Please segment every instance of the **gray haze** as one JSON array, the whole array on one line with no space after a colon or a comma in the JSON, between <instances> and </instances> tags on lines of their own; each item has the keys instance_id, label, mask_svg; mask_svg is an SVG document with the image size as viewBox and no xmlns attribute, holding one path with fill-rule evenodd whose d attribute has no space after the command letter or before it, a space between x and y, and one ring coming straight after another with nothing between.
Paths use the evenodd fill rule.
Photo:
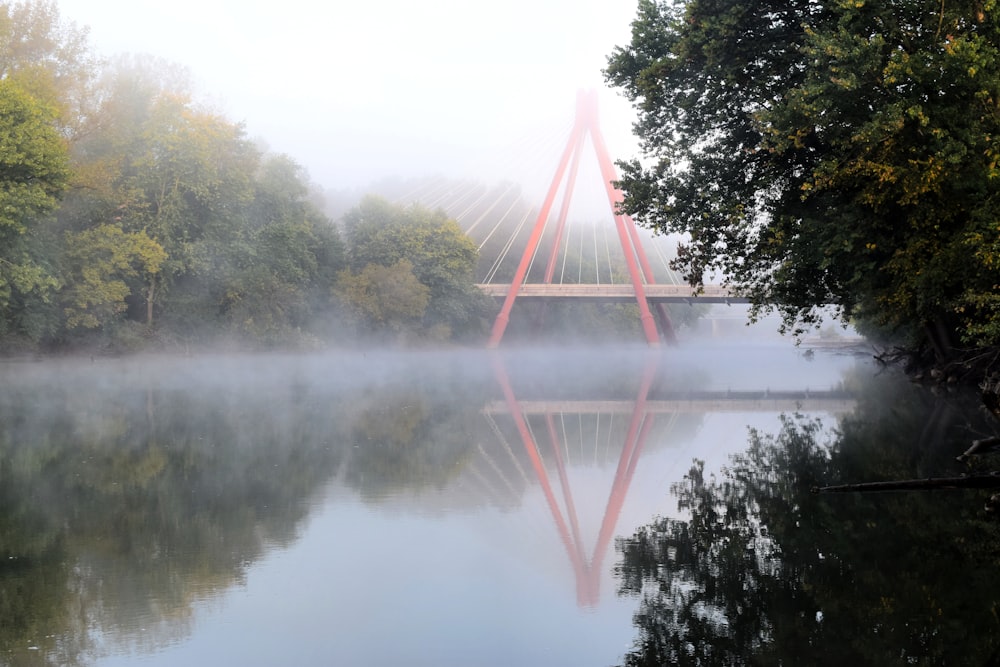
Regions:
<instances>
[{"instance_id":1,"label":"gray haze","mask_svg":"<svg viewBox=\"0 0 1000 667\"><path fill-rule=\"evenodd\" d=\"M156 0L58 0L64 18L90 27L92 43L103 54L148 53L188 67L206 99L213 100L231 120L245 121L249 135L263 139L274 151L288 154L307 168L314 181L327 191L364 186L385 177L412 177L438 174L494 180L516 177L528 188L541 190L548 182L573 117L577 89L603 89L600 71L613 46L627 41L636 3L629 1L518 0L502 3L469 3L456 0L316 3L297 0L282 3L226 0L160 2ZM633 114L627 102L609 91L601 91L601 106L609 148L616 158L634 154L635 140L630 136Z\"/></svg>"}]
</instances>

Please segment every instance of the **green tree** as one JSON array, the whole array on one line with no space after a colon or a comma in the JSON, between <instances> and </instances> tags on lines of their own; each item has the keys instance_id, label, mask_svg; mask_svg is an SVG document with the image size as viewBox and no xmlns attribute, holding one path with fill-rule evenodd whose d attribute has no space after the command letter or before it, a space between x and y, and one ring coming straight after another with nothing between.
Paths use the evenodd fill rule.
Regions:
<instances>
[{"instance_id":1,"label":"green tree","mask_svg":"<svg viewBox=\"0 0 1000 667\"><path fill-rule=\"evenodd\" d=\"M92 127L73 147L80 178L76 199L67 208L66 226L80 230L102 224L115 224L127 232L144 232L164 249L168 256L160 272L148 275L132 316L152 326L157 306L166 308L170 288L194 270L192 253L197 243L215 228L229 229L239 225L243 211L253 197L253 177L259 165L260 153L244 135L243 127L195 104L187 90L184 72L161 61L145 58L120 59L113 64L102 82L102 102L92 118Z\"/></svg>"},{"instance_id":2,"label":"green tree","mask_svg":"<svg viewBox=\"0 0 1000 667\"><path fill-rule=\"evenodd\" d=\"M136 151L130 154L130 163L123 172L122 188L137 198L127 201L125 229L145 230L166 249L172 261L167 266L166 280L173 279L191 270L190 244L202 237L211 225L232 225L232 216L252 197L251 180L256 164L255 150L243 136L242 128L232 124L221 117L192 109L187 99L167 97L154 101L150 122L146 127ZM146 286L146 323L152 325L157 288L168 289L170 283L158 285L154 278Z\"/></svg>"},{"instance_id":3,"label":"green tree","mask_svg":"<svg viewBox=\"0 0 1000 667\"><path fill-rule=\"evenodd\" d=\"M66 144L54 126L53 113L9 80L0 80L0 324L0 333L24 333L23 323L32 300L46 301L58 282L31 243L38 222L57 206L58 199L66 186L68 175L68 160Z\"/></svg>"},{"instance_id":4,"label":"green tree","mask_svg":"<svg viewBox=\"0 0 1000 667\"><path fill-rule=\"evenodd\" d=\"M356 274L347 269L340 274L334 293L358 320L362 331L386 331L398 338L409 332L418 330L430 300L430 290L414 276L412 263L406 259L401 259L391 266L384 266L375 263L369 264Z\"/></svg>"},{"instance_id":5,"label":"green tree","mask_svg":"<svg viewBox=\"0 0 1000 667\"><path fill-rule=\"evenodd\" d=\"M474 274L478 257L476 246L461 230L457 223L440 211L434 212L418 206L396 206L383 199L371 196L364 199L360 205L346 214L344 220L349 266L356 274L371 265L386 267L397 266L400 260L406 260L418 282L427 288L429 297L423 317L423 327L426 334L434 338L448 338L458 335L476 335L484 330L485 316L493 305L476 287Z\"/></svg>"},{"instance_id":6,"label":"green tree","mask_svg":"<svg viewBox=\"0 0 1000 667\"><path fill-rule=\"evenodd\" d=\"M263 155L251 186L252 197L227 224L213 225L200 240L192 244L192 273L182 284L175 286L171 298L175 311L167 315L168 324L173 328L190 330L198 324L187 321L195 318L221 325L226 331L250 342L264 345L311 343L326 332L323 328L329 305L329 294L339 272L345 265L344 248L338 231L313 202L304 170L285 155Z\"/></svg>"},{"instance_id":7,"label":"green tree","mask_svg":"<svg viewBox=\"0 0 1000 667\"><path fill-rule=\"evenodd\" d=\"M967 342L998 344L997 305L988 298L1000 283L996 252L1000 228L996 217L1000 76L1000 29L994 5L973 0L944 4L924 0L814 3L742 3L729 0L693 0L682 3L641 0L630 44L616 49L609 59L605 77L634 101L640 114L636 129L651 164L623 163L624 209L656 228L690 235L676 263L694 285L720 275L752 299L757 309L778 307L788 325L815 322L819 305L834 304L844 317L859 317L896 332L920 332L943 358L963 333Z\"/></svg>"},{"instance_id":8,"label":"green tree","mask_svg":"<svg viewBox=\"0 0 1000 667\"><path fill-rule=\"evenodd\" d=\"M286 157L269 155L245 137L244 128L194 100L187 70L148 56L120 56L108 62L98 61L89 50L86 30L62 21L53 0L0 1L0 295L0 336L26 336L35 342L68 344L85 329L100 329L98 337L113 345L117 335L139 327L104 327L110 323L141 322L163 342L223 332L261 343L313 341L321 323L330 329L329 293L346 260L338 230L322 213L303 169Z\"/></svg>"},{"instance_id":9,"label":"green tree","mask_svg":"<svg viewBox=\"0 0 1000 667\"><path fill-rule=\"evenodd\" d=\"M86 231L69 235L67 246L68 285L64 291L66 322L68 328L95 328L110 322L127 309L126 299L132 292L125 279L140 277L145 284L153 283L167 257L162 247L144 232L123 232L121 228L113 225L101 225Z\"/></svg>"},{"instance_id":10,"label":"green tree","mask_svg":"<svg viewBox=\"0 0 1000 667\"><path fill-rule=\"evenodd\" d=\"M76 136L87 118L90 107L94 101L92 84L98 70L98 61L89 49L88 30L62 20L56 0L21 0L0 2L0 79L12 81L54 112L56 123L66 136Z\"/></svg>"},{"instance_id":11,"label":"green tree","mask_svg":"<svg viewBox=\"0 0 1000 667\"><path fill-rule=\"evenodd\" d=\"M310 342L329 305L329 292L345 260L338 230L319 211L303 169L285 156L269 155L246 138L242 126L198 105L190 96L186 71L157 60L133 57L115 60L101 83L101 106L92 117L87 135L74 145L78 185L64 209L64 224L75 231L112 223L127 233L145 233L168 254L159 272L142 274L128 297L128 318L153 325L163 339L188 343L221 334L264 345Z\"/></svg>"}]
</instances>

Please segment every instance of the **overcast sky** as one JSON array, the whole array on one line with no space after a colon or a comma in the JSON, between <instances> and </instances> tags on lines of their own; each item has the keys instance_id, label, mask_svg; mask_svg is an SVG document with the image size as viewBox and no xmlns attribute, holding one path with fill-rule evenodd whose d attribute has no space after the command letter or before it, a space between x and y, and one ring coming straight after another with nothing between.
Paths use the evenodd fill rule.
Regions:
<instances>
[{"instance_id":1,"label":"overcast sky","mask_svg":"<svg viewBox=\"0 0 1000 667\"><path fill-rule=\"evenodd\" d=\"M636 0L505 0L496 3L471 0L356 0L263 2L250 0L59 0L63 18L90 27L91 43L100 54L148 53L189 67L203 97L212 100L232 120L245 122L249 136L264 139L272 150L290 155L308 170L313 181L327 190L362 187L382 178L439 174L455 177L473 176L490 181L523 175L526 187L545 191L573 119L577 89L599 89L603 133L615 158L636 154L631 128L634 116L628 102L604 85L600 72L613 46L627 42Z\"/></svg>"}]
</instances>

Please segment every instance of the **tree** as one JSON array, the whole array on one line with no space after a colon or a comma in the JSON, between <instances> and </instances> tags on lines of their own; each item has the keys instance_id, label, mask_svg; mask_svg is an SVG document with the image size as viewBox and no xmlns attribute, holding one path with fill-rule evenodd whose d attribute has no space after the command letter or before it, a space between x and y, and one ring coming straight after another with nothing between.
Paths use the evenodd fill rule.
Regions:
<instances>
[{"instance_id":1,"label":"tree","mask_svg":"<svg viewBox=\"0 0 1000 667\"><path fill-rule=\"evenodd\" d=\"M171 312L165 315L168 326L191 333L200 324L221 325L226 331L252 343L265 345L315 343L328 308L330 291L345 263L343 245L336 227L323 215L313 201L303 169L288 157L281 155L263 155L251 185L252 195L225 223L210 226L201 238L191 244L191 272L181 283L174 286L170 299Z\"/></svg>"},{"instance_id":2,"label":"tree","mask_svg":"<svg viewBox=\"0 0 1000 667\"><path fill-rule=\"evenodd\" d=\"M474 273L478 257L476 246L462 231L456 222L450 219L441 211L434 212L416 205L409 207L396 206L379 197L369 196L345 215L344 222L350 268L355 273L363 271L370 265L385 267L397 266L402 259L407 261L417 281L428 289L428 298L422 324L425 332L435 338L449 338L455 335L471 335L484 331L485 315L493 304L475 287Z\"/></svg>"},{"instance_id":3,"label":"tree","mask_svg":"<svg viewBox=\"0 0 1000 667\"><path fill-rule=\"evenodd\" d=\"M310 342L328 310L330 290L345 262L338 230L321 212L303 169L286 157L270 155L246 138L244 128L193 99L187 70L148 56L121 56L107 63L96 59L89 50L86 30L60 20L57 4L51 0L0 2L0 336L28 337L33 344L63 342L68 330L91 329L124 333L130 329L103 326L120 320L139 322L166 342L224 330L257 343Z\"/></svg>"},{"instance_id":4,"label":"tree","mask_svg":"<svg viewBox=\"0 0 1000 667\"><path fill-rule=\"evenodd\" d=\"M98 62L90 52L87 29L61 20L57 2L53 0L22 0L0 3L0 79L14 82L33 97L54 111L56 123L66 136L76 136L88 115L91 99L92 85Z\"/></svg>"},{"instance_id":5,"label":"tree","mask_svg":"<svg viewBox=\"0 0 1000 667\"><path fill-rule=\"evenodd\" d=\"M70 228L83 229L102 224L115 224L127 232L145 232L168 253L160 273L149 274L133 317L144 319L148 327L153 324L156 306L163 306L172 285L194 271L194 249L200 240L217 228L230 229L240 224L244 210L253 198L253 179L260 163L260 154L239 125L197 105L187 92L184 72L161 61L147 58L120 59L113 64L102 81L101 104L90 120L87 133L73 146L79 177L77 197L68 211L73 217L66 222Z\"/></svg>"},{"instance_id":6,"label":"tree","mask_svg":"<svg viewBox=\"0 0 1000 667\"><path fill-rule=\"evenodd\" d=\"M413 264L408 259L401 259L391 266L384 266L374 263L368 264L357 275L346 269L340 276L335 291L350 311L359 319L364 331L389 331L398 337L409 331L418 330L430 299L430 290L418 280L413 271Z\"/></svg>"},{"instance_id":7,"label":"tree","mask_svg":"<svg viewBox=\"0 0 1000 667\"><path fill-rule=\"evenodd\" d=\"M1000 120L1000 27L993 4L970 0L945 4L921 0L824 3L714 0L675 3L641 0L629 45L617 48L609 58L606 77L635 103L640 115L636 130L650 163L623 163L624 209L656 229L690 235L675 264L694 285L719 275L752 299L756 312L777 307L788 326L815 323L819 306L833 304L845 318L860 317L898 332L919 330L943 358L960 335L977 344L1000 344L997 304L989 297L1000 283L997 215Z\"/></svg>"},{"instance_id":8,"label":"tree","mask_svg":"<svg viewBox=\"0 0 1000 667\"><path fill-rule=\"evenodd\" d=\"M26 299L47 300L57 281L49 269L36 257L29 242L34 224L55 208L68 180L68 159L66 146L53 124L53 113L9 80L0 80L0 316L0 334L18 328L17 323L24 315Z\"/></svg>"},{"instance_id":9,"label":"tree","mask_svg":"<svg viewBox=\"0 0 1000 667\"><path fill-rule=\"evenodd\" d=\"M190 342L222 334L256 345L315 343L321 308L328 309L330 289L344 264L344 251L337 229L319 210L304 170L285 156L271 155L246 138L243 127L202 106L190 96L187 71L149 57L122 57L113 61L100 80L95 98L100 102L73 146L74 187L61 211L60 223L70 236L110 224L126 234L145 234L167 254L158 271L137 273L129 278L126 319L143 322L164 341Z\"/></svg>"},{"instance_id":10,"label":"tree","mask_svg":"<svg viewBox=\"0 0 1000 667\"><path fill-rule=\"evenodd\" d=\"M126 298L132 293L125 279L140 277L147 285L154 281L167 257L162 247L144 232L125 232L115 225L102 225L83 232L68 235L67 244L67 263L69 283L64 291L66 322L68 328L95 328L107 323L127 310Z\"/></svg>"}]
</instances>

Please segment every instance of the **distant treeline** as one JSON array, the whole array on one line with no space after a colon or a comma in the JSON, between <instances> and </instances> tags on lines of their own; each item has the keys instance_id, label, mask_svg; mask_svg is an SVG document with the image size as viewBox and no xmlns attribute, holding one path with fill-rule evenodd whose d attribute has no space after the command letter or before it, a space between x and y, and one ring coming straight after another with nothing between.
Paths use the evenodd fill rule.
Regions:
<instances>
[{"instance_id":1,"label":"distant treeline","mask_svg":"<svg viewBox=\"0 0 1000 667\"><path fill-rule=\"evenodd\" d=\"M182 347L223 342L249 346L307 346L347 340L449 339L481 334L493 305L473 288L477 249L445 214L368 199L335 224L323 211L323 202L302 168L287 156L272 154L247 137L244 128L195 100L185 70L143 55L98 59L87 42L87 31L61 19L55 1L0 2L0 351L72 350L123 351L134 349Z\"/></svg>"}]
</instances>

